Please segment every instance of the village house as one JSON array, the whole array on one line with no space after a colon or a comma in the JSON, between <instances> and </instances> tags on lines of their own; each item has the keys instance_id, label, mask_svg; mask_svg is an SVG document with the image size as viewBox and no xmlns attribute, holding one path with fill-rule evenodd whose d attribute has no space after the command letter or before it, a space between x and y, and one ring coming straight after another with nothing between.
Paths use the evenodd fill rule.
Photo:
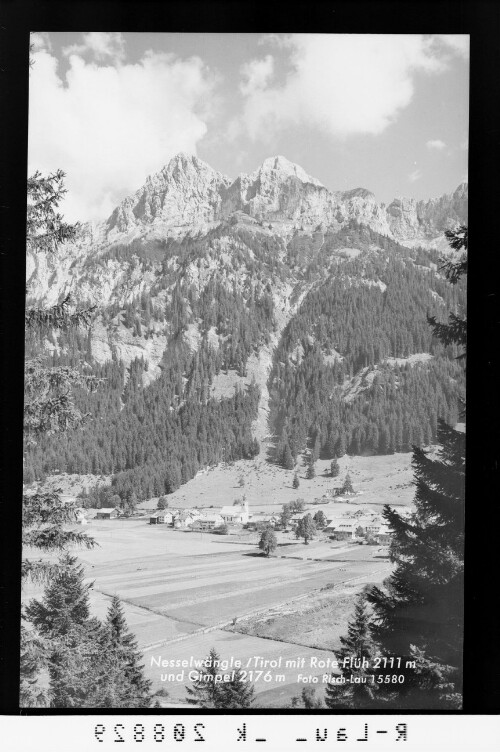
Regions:
<instances>
[{"instance_id":1,"label":"village house","mask_svg":"<svg viewBox=\"0 0 500 752\"><path fill-rule=\"evenodd\" d=\"M197 510L182 510L174 516L173 523L173 527L176 529L184 529L190 527L194 521L202 516Z\"/></svg>"},{"instance_id":2,"label":"village house","mask_svg":"<svg viewBox=\"0 0 500 752\"><path fill-rule=\"evenodd\" d=\"M208 530L213 530L224 525L224 521L223 517L219 514L210 514L212 515L201 516L194 520L192 524L192 529L201 531Z\"/></svg>"},{"instance_id":3,"label":"village house","mask_svg":"<svg viewBox=\"0 0 500 752\"><path fill-rule=\"evenodd\" d=\"M226 524L246 524L250 518L248 503L246 501L243 505L223 506L220 511L220 514Z\"/></svg>"},{"instance_id":4,"label":"village house","mask_svg":"<svg viewBox=\"0 0 500 752\"><path fill-rule=\"evenodd\" d=\"M367 535L375 535L380 529L382 523L380 517L372 517L372 518L360 520L360 522L365 529Z\"/></svg>"},{"instance_id":5,"label":"village house","mask_svg":"<svg viewBox=\"0 0 500 752\"><path fill-rule=\"evenodd\" d=\"M360 534L364 534L364 530L357 520L353 520L349 521L334 521L325 529L329 532L333 533L336 540L351 540L359 537Z\"/></svg>"},{"instance_id":6,"label":"village house","mask_svg":"<svg viewBox=\"0 0 500 752\"><path fill-rule=\"evenodd\" d=\"M379 528L375 536L376 540L381 544L390 544L392 536L391 531L388 525L382 523Z\"/></svg>"},{"instance_id":7,"label":"village house","mask_svg":"<svg viewBox=\"0 0 500 752\"><path fill-rule=\"evenodd\" d=\"M119 515L119 510L116 508L102 508L97 510L96 519L100 519L104 520L117 518Z\"/></svg>"},{"instance_id":8,"label":"village house","mask_svg":"<svg viewBox=\"0 0 500 752\"><path fill-rule=\"evenodd\" d=\"M166 524L171 525L173 522L173 515L171 511L165 510L158 510L155 514L151 515L149 520L150 524Z\"/></svg>"},{"instance_id":9,"label":"village house","mask_svg":"<svg viewBox=\"0 0 500 752\"><path fill-rule=\"evenodd\" d=\"M259 525L268 525L274 528L279 521L279 516L277 515L262 513L252 514L246 526L246 528L250 530L256 530Z\"/></svg>"},{"instance_id":10,"label":"village house","mask_svg":"<svg viewBox=\"0 0 500 752\"><path fill-rule=\"evenodd\" d=\"M302 511L302 512L294 514L290 519L290 524L293 525L297 525L299 521L303 518L308 514L312 515L311 511Z\"/></svg>"}]
</instances>

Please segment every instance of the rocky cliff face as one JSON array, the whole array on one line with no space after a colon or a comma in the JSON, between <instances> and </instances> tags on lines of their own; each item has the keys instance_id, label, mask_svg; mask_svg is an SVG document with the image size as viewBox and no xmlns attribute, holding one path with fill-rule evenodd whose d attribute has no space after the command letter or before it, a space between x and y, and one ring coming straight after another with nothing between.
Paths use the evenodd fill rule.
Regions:
<instances>
[{"instance_id":1,"label":"rocky cliff face","mask_svg":"<svg viewBox=\"0 0 500 752\"><path fill-rule=\"evenodd\" d=\"M467 221L468 191L468 183L463 183L451 194L446 194L438 198L433 198L426 201L417 201L405 198L395 199L387 208L388 222L391 234L398 241L404 243L408 241L422 240L422 245L426 243L453 226Z\"/></svg>"}]
</instances>

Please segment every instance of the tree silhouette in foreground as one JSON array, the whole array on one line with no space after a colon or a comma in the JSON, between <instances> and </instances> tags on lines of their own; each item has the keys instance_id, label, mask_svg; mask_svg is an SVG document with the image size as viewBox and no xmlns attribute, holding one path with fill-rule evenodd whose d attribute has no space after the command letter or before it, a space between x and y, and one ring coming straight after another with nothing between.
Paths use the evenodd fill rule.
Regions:
<instances>
[{"instance_id":1,"label":"tree silhouette in foreground","mask_svg":"<svg viewBox=\"0 0 500 752\"><path fill-rule=\"evenodd\" d=\"M114 669L116 680L118 705L116 701L111 707L149 707L151 703L151 682L145 678L141 655L138 649L136 638L128 629L122 606L118 597L114 596L109 607L105 624L108 636L109 651L115 656Z\"/></svg>"},{"instance_id":2,"label":"tree silhouette in foreground","mask_svg":"<svg viewBox=\"0 0 500 752\"><path fill-rule=\"evenodd\" d=\"M334 709L341 708L364 708L373 707L377 691L377 685L373 682L376 672L373 667L374 659L380 651L373 637L369 616L364 596L360 596L356 604L353 618L348 625L347 636L340 638L342 648L335 653L340 669L340 674L331 676L325 695L325 702L328 708ZM346 683L341 683L338 679L344 679Z\"/></svg>"},{"instance_id":3,"label":"tree silhouette in foreground","mask_svg":"<svg viewBox=\"0 0 500 752\"><path fill-rule=\"evenodd\" d=\"M66 559L56 561L46 554L62 555L71 546L91 548L95 545L93 538L71 527L76 521L75 504L64 504L56 492L22 493L22 534L23 556L21 571L22 582L50 583L59 573ZM24 439L26 448L34 445L43 436L79 426L85 417L75 406L72 393L75 388L93 391L100 381L69 366L50 366L43 357L26 357L25 364ZM76 238L79 226L66 224L56 210L65 192L63 171L58 171L46 177L37 172L28 179L27 216L27 250L35 254L55 254L60 243ZM40 672L46 664L51 649L48 633L43 637L34 630L26 628L24 613L22 609L20 671L20 702L22 706L46 705L50 700L38 681ZM93 309L78 309L73 306L70 297L66 296L61 302L48 308L26 307L25 318L27 345L51 330L65 331L89 323ZM39 552L44 556L26 555L25 551Z\"/></svg>"},{"instance_id":4,"label":"tree silhouette in foreground","mask_svg":"<svg viewBox=\"0 0 500 752\"><path fill-rule=\"evenodd\" d=\"M465 478L465 433L440 421L438 427L439 449L434 455L414 446L412 461L416 488L414 514L407 520L387 506L383 514L393 532L390 553L396 568L385 590L375 587L368 596L375 613L375 632L385 653L405 657L415 662L415 669L405 670L405 683L397 694L398 703L407 707L459 708L462 700ZM460 256L444 260L442 268L451 284L455 284L467 271L468 227L463 226L445 233L452 248ZM457 357L466 365L466 319L452 313L447 324L440 324L429 318L434 334L447 345L454 344L462 350ZM388 689L389 696L393 700L395 694Z\"/></svg>"},{"instance_id":5,"label":"tree silhouette in foreground","mask_svg":"<svg viewBox=\"0 0 500 752\"><path fill-rule=\"evenodd\" d=\"M254 685L247 681L240 670L222 671L221 666L221 658L213 647L203 662L203 666L198 669L198 678L194 680L191 687L186 687L188 695L187 702L198 707L216 709L237 708L249 708L254 698Z\"/></svg>"}]
</instances>

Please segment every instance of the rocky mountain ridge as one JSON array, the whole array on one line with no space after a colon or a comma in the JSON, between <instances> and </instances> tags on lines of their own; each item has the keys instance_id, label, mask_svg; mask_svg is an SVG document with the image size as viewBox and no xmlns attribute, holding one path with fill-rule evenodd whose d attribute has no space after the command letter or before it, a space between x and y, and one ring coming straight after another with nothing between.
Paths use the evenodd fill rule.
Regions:
<instances>
[{"instance_id":1,"label":"rocky mountain ridge","mask_svg":"<svg viewBox=\"0 0 500 752\"><path fill-rule=\"evenodd\" d=\"M454 193L425 201L405 198L396 198L387 206L377 203L374 194L364 188L342 191L331 191L300 167L281 156L270 157L250 175L242 174L232 181L195 156L182 153L177 155L158 173L148 177L144 185L132 196L126 198L100 227L99 235L105 242L117 242L132 237L172 233L177 229L189 226L191 230L222 221L238 210L260 221L281 224L285 234L295 229L313 230L318 227L338 229L353 219L403 243L429 245L449 226L467 220L467 184L461 184Z\"/></svg>"},{"instance_id":2,"label":"rocky mountain ridge","mask_svg":"<svg viewBox=\"0 0 500 752\"><path fill-rule=\"evenodd\" d=\"M116 264L110 264L106 274L96 281L91 273L92 260L107 253L109 248L143 242L159 246L170 238L199 237L228 222L249 227L282 239L285 244L292 242L297 234L315 235L339 231L353 221L409 247L419 246L446 250L447 246L443 234L445 229L467 221L468 185L463 183L452 193L425 201L405 198L394 199L388 206L377 203L374 194L363 188L332 192L298 166L279 156L266 159L258 169L249 175L242 174L232 181L195 156L181 153L174 157L160 172L148 177L145 183L135 194L124 199L105 222L83 224L81 234L75 242L63 244L58 253L57 263L49 256L27 254L27 278L31 297L40 303L51 305L72 290L78 297L100 303L110 297L118 285L124 294L132 286Z\"/></svg>"}]
</instances>

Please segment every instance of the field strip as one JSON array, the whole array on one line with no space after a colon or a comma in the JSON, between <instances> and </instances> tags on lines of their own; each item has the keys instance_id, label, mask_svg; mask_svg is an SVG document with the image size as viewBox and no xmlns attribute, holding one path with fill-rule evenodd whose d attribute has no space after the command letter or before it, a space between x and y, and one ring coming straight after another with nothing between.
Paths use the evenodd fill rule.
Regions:
<instances>
[{"instance_id":1,"label":"field strip","mask_svg":"<svg viewBox=\"0 0 500 752\"><path fill-rule=\"evenodd\" d=\"M142 553L136 556L130 555L130 550L123 559L117 559L103 560L96 564L90 555L79 557L87 566L96 569L104 569L108 571L115 569L119 572L123 572L123 565L147 564L148 562L164 558L171 561L174 557L180 561L186 559L193 561L213 560L217 557L236 558L237 554L245 552L247 549L242 547L240 551L237 549L218 551L207 551L197 554L190 554L180 553L174 549L169 550L162 546L159 550L146 556ZM132 538L122 541L124 551ZM116 539L112 539L111 543L116 544ZM254 546L257 552L257 542ZM103 541L107 544L110 541Z\"/></svg>"},{"instance_id":2,"label":"field strip","mask_svg":"<svg viewBox=\"0 0 500 752\"><path fill-rule=\"evenodd\" d=\"M218 630L224 630L225 627L234 625L234 618L217 624L209 626L202 627L192 633L188 633L169 640L163 640L140 647L141 652L146 652L166 645L173 644ZM290 598L283 602L275 604L271 607L267 606L254 609L236 617L238 622L251 618L260 614L263 615L273 609L278 609L296 601L303 600L314 594L321 592L324 588L317 588L307 593ZM282 640L278 637L268 637L257 635L253 635L235 630L235 633L240 634L244 636L267 640L273 642L279 642L290 645L296 645L312 649L310 646L292 642L289 640ZM344 580L335 584L335 586L349 583L357 580L370 579L375 573L385 570L385 567L378 570L373 570L369 573Z\"/></svg>"},{"instance_id":3,"label":"field strip","mask_svg":"<svg viewBox=\"0 0 500 752\"><path fill-rule=\"evenodd\" d=\"M191 599L168 605L169 610L197 605L204 602L209 602L260 591L275 588L281 583L275 582L267 585L261 585L249 588L244 588L234 591L217 595L212 594L202 598ZM170 614L139 603L129 597L120 598L123 602L135 607L139 608L163 617L172 621L181 621ZM287 583L295 583L309 579L316 574L318 570L305 575L287 580ZM108 597L113 597L114 593L110 593L100 588L97 581L93 589ZM197 624L188 619L182 618L182 622ZM328 569L333 569L338 567L325 567L321 568L324 573ZM212 627L206 626L202 629L208 629ZM226 624L232 623L232 620L224 623ZM265 610L269 609L268 605Z\"/></svg>"},{"instance_id":4,"label":"field strip","mask_svg":"<svg viewBox=\"0 0 500 752\"><path fill-rule=\"evenodd\" d=\"M132 578L137 581L150 578L159 575L163 575L180 576L185 573L203 571L222 569L226 562L214 561L207 563L200 562L182 567L171 567L159 569L148 569L132 570L125 573L104 575L100 575L94 571L91 576L96 577L101 581L113 581L118 582L122 580L129 580ZM232 569L236 567L240 568L256 566L256 561L260 557L247 557L243 559L239 557L226 563ZM267 563L275 562L275 559L269 559ZM261 562L264 566L263 556Z\"/></svg>"},{"instance_id":5,"label":"field strip","mask_svg":"<svg viewBox=\"0 0 500 752\"><path fill-rule=\"evenodd\" d=\"M248 588L242 588L224 593L220 594L211 594L198 598L185 600L174 603L169 603L168 607L169 611L173 609L182 608L186 608L207 602L212 602L217 600L221 600L237 596L258 592L275 588L281 584L289 584L309 580L319 573L324 573L339 567L325 567L321 570L317 569L314 571L303 575L272 583L259 585Z\"/></svg>"},{"instance_id":6,"label":"field strip","mask_svg":"<svg viewBox=\"0 0 500 752\"><path fill-rule=\"evenodd\" d=\"M289 562L278 560L262 561L258 564L253 560L239 562L235 572L232 567L218 567L211 571L198 567L193 570L178 572L172 575L156 573L151 570L144 578L131 571L126 577L98 576L88 577L104 586L126 592L132 597L131 591L136 589L138 595L145 595L158 592L158 588L170 592L181 588L176 586L182 585L183 590L209 585L213 585L218 582L229 582L235 578L241 581L268 577L281 578L284 574L288 575L291 570L306 571L315 564L304 560L297 560L296 565L291 567ZM321 559L318 563L324 567L315 567L315 571L322 571L327 564L339 564L343 562L326 562Z\"/></svg>"},{"instance_id":7,"label":"field strip","mask_svg":"<svg viewBox=\"0 0 500 752\"><path fill-rule=\"evenodd\" d=\"M210 576L192 576L188 579L182 579L178 578L174 581L169 581L168 578L156 578L156 583L149 585L143 585L132 580L128 583L119 587L120 592L126 593L129 598L143 597L161 592L168 593L174 593L180 590L186 591L204 587L208 588L230 583L237 585L243 578L240 573L235 573L231 572L227 574L217 574ZM263 580L272 578L276 585L280 583L285 572L289 572L289 567L283 566L280 570L274 569L267 572L265 568L250 571L248 580Z\"/></svg>"}]
</instances>

